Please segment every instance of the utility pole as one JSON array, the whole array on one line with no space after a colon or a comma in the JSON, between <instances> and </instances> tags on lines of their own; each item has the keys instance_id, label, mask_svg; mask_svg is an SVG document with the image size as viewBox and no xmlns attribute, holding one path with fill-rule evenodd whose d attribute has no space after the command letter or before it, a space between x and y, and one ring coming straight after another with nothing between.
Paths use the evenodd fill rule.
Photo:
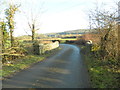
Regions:
<instances>
[{"instance_id":1,"label":"utility pole","mask_svg":"<svg viewBox=\"0 0 120 90\"><path fill-rule=\"evenodd\" d=\"M118 3L118 29L120 32L120 0Z\"/></svg>"},{"instance_id":2,"label":"utility pole","mask_svg":"<svg viewBox=\"0 0 120 90\"><path fill-rule=\"evenodd\" d=\"M120 0L118 3L118 34L120 34Z\"/></svg>"},{"instance_id":3,"label":"utility pole","mask_svg":"<svg viewBox=\"0 0 120 90\"><path fill-rule=\"evenodd\" d=\"M118 3L118 53L120 50L120 37L119 39L120 35L120 0ZM120 57L120 52L118 55L118 60Z\"/></svg>"}]
</instances>

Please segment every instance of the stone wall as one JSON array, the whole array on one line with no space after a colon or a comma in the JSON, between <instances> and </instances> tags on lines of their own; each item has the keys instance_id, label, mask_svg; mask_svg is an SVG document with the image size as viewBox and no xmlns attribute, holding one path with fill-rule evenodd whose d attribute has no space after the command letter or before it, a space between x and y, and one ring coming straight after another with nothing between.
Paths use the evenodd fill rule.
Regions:
<instances>
[{"instance_id":1,"label":"stone wall","mask_svg":"<svg viewBox=\"0 0 120 90\"><path fill-rule=\"evenodd\" d=\"M42 54L46 52L47 51L53 50L54 49L58 47L59 47L59 42L57 40L56 42L47 44L39 44L39 54Z\"/></svg>"}]
</instances>

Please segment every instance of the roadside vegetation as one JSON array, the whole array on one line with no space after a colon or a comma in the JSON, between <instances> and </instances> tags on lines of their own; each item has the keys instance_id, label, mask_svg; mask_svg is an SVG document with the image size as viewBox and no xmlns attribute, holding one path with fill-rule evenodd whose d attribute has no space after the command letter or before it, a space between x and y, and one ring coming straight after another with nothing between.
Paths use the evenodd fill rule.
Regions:
<instances>
[{"instance_id":1,"label":"roadside vegetation","mask_svg":"<svg viewBox=\"0 0 120 90\"><path fill-rule=\"evenodd\" d=\"M15 74L15 73L28 68L35 64L37 64L37 63L42 61L51 56L57 53L60 49L61 48L57 48L55 49L50 51L44 54L40 55L34 55L33 53L29 53L29 54L21 58L17 59L16 58L13 62L13 59L11 63L4 63L2 69L2 79L4 79L11 76ZM33 48L31 47L30 47L28 48ZM29 50L30 52L30 49Z\"/></svg>"},{"instance_id":2,"label":"roadside vegetation","mask_svg":"<svg viewBox=\"0 0 120 90\"><path fill-rule=\"evenodd\" d=\"M84 59L87 65L90 78L91 82L91 87L94 88L120 88L120 67L119 69L120 63L120 58L118 54L118 52L120 52L118 48L118 26L116 22L117 17L116 15L117 11L115 10L113 10L113 12L108 11L104 9L104 5L102 8L98 6L93 10L91 10L89 15L90 15L92 21L90 22L93 23L89 26L94 29L95 28L97 32L96 34L92 33L86 34L79 38L76 42L81 48L81 52ZM89 40L93 41L91 45L86 44L86 42Z\"/></svg>"},{"instance_id":3,"label":"roadside vegetation","mask_svg":"<svg viewBox=\"0 0 120 90\"><path fill-rule=\"evenodd\" d=\"M120 87L120 85L119 81L120 83L119 77L120 73L119 64L118 60L113 59L109 59L107 58L104 60L101 59L101 57L97 56L94 55L96 54L91 51L89 54L87 52L86 54L87 48L86 46L81 46L82 49L81 50L82 56L84 59L87 66L90 78L90 83L92 88L116 88L120 88L119 85Z\"/></svg>"}]
</instances>

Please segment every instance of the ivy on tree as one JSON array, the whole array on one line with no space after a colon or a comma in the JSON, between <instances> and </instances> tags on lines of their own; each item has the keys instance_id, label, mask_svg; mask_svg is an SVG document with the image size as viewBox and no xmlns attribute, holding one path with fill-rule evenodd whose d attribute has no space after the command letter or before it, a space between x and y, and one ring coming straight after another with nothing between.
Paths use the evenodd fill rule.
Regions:
<instances>
[{"instance_id":1,"label":"ivy on tree","mask_svg":"<svg viewBox=\"0 0 120 90\"><path fill-rule=\"evenodd\" d=\"M4 54L4 50L5 50L8 37L8 33L6 27L6 23L3 21L0 22L0 27L2 34L2 51Z\"/></svg>"},{"instance_id":2,"label":"ivy on tree","mask_svg":"<svg viewBox=\"0 0 120 90\"><path fill-rule=\"evenodd\" d=\"M14 16L16 12L17 10L18 12L18 7L21 5L17 5L9 4L9 8L8 9L7 8L5 12L7 21L7 25L10 31L11 45L12 48L14 45L14 39L13 35L15 24L14 20Z\"/></svg>"}]
</instances>

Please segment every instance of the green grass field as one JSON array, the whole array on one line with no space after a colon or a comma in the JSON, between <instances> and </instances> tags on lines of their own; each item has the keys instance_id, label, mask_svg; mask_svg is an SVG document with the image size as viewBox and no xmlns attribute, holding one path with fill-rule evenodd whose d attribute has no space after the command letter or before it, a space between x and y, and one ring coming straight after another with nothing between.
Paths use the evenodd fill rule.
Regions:
<instances>
[{"instance_id":1,"label":"green grass field","mask_svg":"<svg viewBox=\"0 0 120 90\"><path fill-rule=\"evenodd\" d=\"M62 38L58 40L68 40L68 41L72 40L73 41L78 39L74 38L68 38L62 39Z\"/></svg>"},{"instance_id":2,"label":"green grass field","mask_svg":"<svg viewBox=\"0 0 120 90\"><path fill-rule=\"evenodd\" d=\"M46 39L36 39L39 40L77 40L77 38L64 38L66 39L60 38L50 38ZM22 41L30 41L32 39L22 39L24 40L19 40Z\"/></svg>"}]
</instances>

